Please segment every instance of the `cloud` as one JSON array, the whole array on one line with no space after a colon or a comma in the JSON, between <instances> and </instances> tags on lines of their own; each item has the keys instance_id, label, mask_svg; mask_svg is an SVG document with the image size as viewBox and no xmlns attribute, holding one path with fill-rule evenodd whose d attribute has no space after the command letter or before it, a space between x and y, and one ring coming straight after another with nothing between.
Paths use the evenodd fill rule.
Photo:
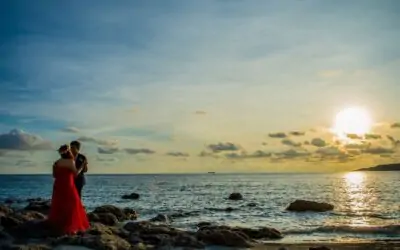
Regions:
<instances>
[{"instance_id":1,"label":"cloud","mask_svg":"<svg viewBox=\"0 0 400 250\"><path fill-rule=\"evenodd\" d=\"M196 113L194 114L199 115L203 115L207 114L206 111L198 110L194 112Z\"/></svg>"},{"instance_id":2,"label":"cloud","mask_svg":"<svg viewBox=\"0 0 400 250\"><path fill-rule=\"evenodd\" d=\"M324 156L341 156L346 155L346 153L338 148L333 146L328 147L320 148L315 152L318 154Z\"/></svg>"},{"instance_id":3,"label":"cloud","mask_svg":"<svg viewBox=\"0 0 400 250\"><path fill-rule=\"evenodd\" d=\"M287 136L286 134L282 132L277 132L279 133L270 133L269 136L271 138L286 138Z\"/></svg>"},{"instance_id":4,"label":"cloud","mask_svg":"<svg viewBox=\"0 0 400 250\"><path fill-rule=\"evenodd\" d=\"M23 132L22 130L14 129L8 133L0 134L0 149L11 150L51 150L54 148L50 142L43 139L39 136Z\"/></svg>"},{"instance_id":5,"label":"cloud","mask_svg":"<svg viewBox=\"0 0 400 250\"><path fill-rule=\"evenodd\" d=\"M396 122L396 123L391 124L391 128L400 128L400 122Z\"/></svg>"},{"instance_id":6,"label":"cloud","mask_svg":"<svg viewBox=\"0 0 400 250\"><path fill-rule=\"evenodd\" d=\"M387 139L390 141L393 146L394 147L398 147L396 146L400 145L400 140L396 140L393 136L387 135Z\"/></svg>"},{"instance_id":7,"label":"cloud","mask_svg":"<svg viewBox=\"0 0 400 250\"><path fill-rule=\"evenodd\" d=\"M352 143L348 144L345 144L344 147L346 149L365 149L370 147L372 145L369 143Z\"/></svg>"},{"instance_id":8,"label":"cloud","mask_svg":"<svg viewBox=\"0 0 400 250\"><path fill-rule=\"evenodd\" d=\"M98 153L103 154L113 154L119 151L118 148L114 148L110 147L111 148L98 147L97 149Z\"/></svg>"},{"instance_id":9,"label":"cloud","mask_svg":"<svg viewBox=\"0 0 400 250\"><path fill-rule=\"evenodd\" d=\"M304 144L305 145L310 145L310 142L309 141L305 141Z\"/></svg>"},{"instance_id":10,"label":"cloud","mask_svg":"<svg viewBox=\"0 0 400 250\"><path fill-rule=\"evenodd\" d=\"M124 150L126 153L134 155L139 154L153 154L156 152L150 149L144 148L125 148Z\"/></svg>"},{"instance_id":11,"label":"cloud","mask_svg":"<svg viewBox=\"0 0 400 250\"><path fill-rule=\"evenodd\" d=\"M375 134L365 134L365 139L370 140L374 140L381 139L382 137L381 135Z\"/></svg>"},{"instance_id":12,"label":"cloud","mask_svg":"<svg viewBox=\"0 0 400 250\"><path fill-rule=\"evenodd\" d=\"M288 139L284 139L280 142L283 144L289 146L296 147L300 147L302 144L299 142L295 142L292 140Z\"/></svg>"},{"instance_id":13,"label":"cloud","mask_svg":"<svg viewBox=\"0 0 400 250\"><path fill-rule=\"evenodd\" d=\"M305 134L305 132L296 131L292 131L291 133L290 131L290 135L295 136L304 136Z\"/></svg>"},{"instance_id":14,"label":"cloud","mask_svg":"<svg viewBox=\"0 0 400 250\"><path fill-rule=\"evenodd\" d=\"M114 146L118 144L118 141L114 140L106 140L98 139L93 137L83 136L82 136L77 139L77 140L81 142L96 143L94 144L105 146Z\"/></svg>"},{"instance_id":15,"label":"cloud","mask_svg":"<svg viewBox=\"0 0 400 250\"><path fill-rule=\"evenodd\" d=\"M20 159L22 160L18 160L15 164L15 166L26 167L35 167L36 165L36 163L30 160L24 159Z\"/></svg>"},{"instance_id":16,"label":"cloud","mask_svg":"<svg viewBox=\"0 0 400 250\"><path fill-rule=\"evenodd\" d=\"M70 133L79 133L80 131L78 128L74 127L67 127L65 129L64 127L61 131L63 132Z\"/></svg>"},{"instance_id":17,"label":"cloud","mask_svg":"<svg viewBox=\"0 0 400 250\"><path fill-rule=\"evenodd\" d=\"M325 147L327 145L326 141L320 138L314 138L313 140L312 138L311 145L318 147Z\"/></svg>"},{"instance_id":18,"label":"cloud","mask_svg":"<svg viewBox=\"0 0 400 250\"><path fill-rule=\"evenodd\" d=\"M360 140L364 138L363 137L356 134L346 134L346 137L350 139L356 140Z\"/></svg>"},{"instance_id":19,"label":"cloud","mask_svg":"<svg viewBox=\"0 0 400 250\"><path fill-rule=\"evenodd\" d=\"M365 149L361 152L368 154L379 154L377 155L392 154L396 152L394 150L390 148L378 147L372 147Z\"/></svg>"},{"instance_id":20,"label":"cloud","mask_svg":"<svg viewBox=\"0 0 400 250\"><path fill-rule=\"evenodd\" d=\"M311 155L309 152L303 151L305 152L299 151L297 151L293 149L290 149L282 152L276 153L274 154L279 157L277 158L280 159L291 159L305 157Z\"/></svg>"},{"instance_id":21,"label":"cloud","mask_svg":"<svg viewBox=\"0 0 400 250\"><path fill-rule=\"evenodd\" d=\"M223 143L220 142L220 143L215 144L211 144L207 146L212 152L216 153L224 151L236 151L240 149L240 147L239 146L229 142Z\"/></svg>"},{"instance_id":22,"label":"cloud","mask_svg":"<svg viewBox=\"0 0 400 250\"><path fill-rule=\"evenodd\" d=\"M96 159L97 161L104 162L114 162L118 161L118 159L114 157L110 158L106 158L97 156Z\"/></svg>"},{"instance_id":23,"label":"cloud","mask_svg":"<svg viewBox=\"0 0 400 250\"><path fill-rule=\"evenodd\" d=\"M239 154L240 153L229 153L225 154L225 157L231 159L241 159L258 158L267 158L272 156L272 153L263 151L262 150L258 150L250 154L243 152Z\"/></svg>"},{"instance_id":24,"label":"cloud","mask_svg":"<svg viewBox=\"0 0 400 250\"><path fill-rule=\"evenodd\" d=\"M176 151L170 151L172 152L168 152L165 154L169 156L180 157L189 157L189 154L187 153Z\"/></svg>"}]
</instances>

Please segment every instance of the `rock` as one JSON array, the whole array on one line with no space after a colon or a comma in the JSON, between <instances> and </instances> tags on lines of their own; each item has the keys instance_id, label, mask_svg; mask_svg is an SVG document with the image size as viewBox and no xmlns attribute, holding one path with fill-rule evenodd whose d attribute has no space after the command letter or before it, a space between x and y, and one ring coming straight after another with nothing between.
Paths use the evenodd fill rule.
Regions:
<instances>
[{"instance_id":1,"label":"rock","mask_svg":"<svg viewBox=\"0 0 400 250\"><path fill-rule=\"evenodd\" d=\"M0 203L0 216L8 215L9 214L13 212L13 210L9 207L5 205L1 205Z\"/></svg>"},{"instance_id":2,"label":"rock","mask_svg":"<svg viewBox=\"0 0 400 250\"><path fill-rule=\"evenodd\" d=\"M140 195L136 193L132 193L130 194L124 195L123 194L122 199L125 199L136 200L140 198Z\"/></svg>"},{"instance_id":3,"label":"rock","mask_svg":"<svg viewBox=\"0 0 400 250\"><path fill-rule=\"evenodd\" d=\"M75 236L69 236L58 239L54 244L57 245L69 245L82 246L93 249L100 250L131 250L131 245L127 241L119 237L120 236L105 234L99 235L84 235L83 237Z\"/></svg>"},{"instance_id":4,"label":"rock","mask_svg":"<svg viewBox=\"0 0 400 250\"><path fill-rule=\"evenodd\" d=\"M141 235L158 234L176 235L183 232L176 229L168 226L166 225L154 224L148 221L143 221L139 222L131 222L127 223L124 225L124 229L130 232L139 232Z\"/></svg>"},{"instance_id":5,"label":"rock","mask_svg":"<svg viewBox=\"0 0 400 250\"><path fill-rule=\"evenodd\" d=\"M170 218L166 215L162 214L158 214L157 216L149 220L152 222L159 222L166 223L168 224L172 222L172 219Z\"/></svg>"},{"instance_id":6,"label":"rock","mask_svg":"<svg viewBox=\"0 0 400 250\"><path fill-rule=\"evenodd\" d=\"M27 245L14 245L2 246L1 249L4 250L50 250L53 248L47 245L35 244L29 244Z\"/></svg>"},{"instance_id":7,"label":"rock","mask_svg":"<svg viewBox=\"0 0 400 250\"><path fill-rule=\"evenodd\" d=\"M248 203L247 206L250 207L256 207L257 205L257 203Z\"/></svg>"},{"instance_id":8,"label":"rock","mask_svg":"<svg viewBox=\"0 0 400 250\"><path fill-rule=\"evenodd\" d=\"M22 223L22 224L15 227L10 230L9 233L17 239L44 239L50 237L54 237L58 236L57 232L52 228L50 226L46 221L36 220L32 220Z\"/></svg>"},{"instance_id":9,"label":"rock","mask_svg":"<svg viewBox=\"0 0 400 250\"><path fill-rule=\"evenodd\" d=\"M218 212L232 212L238 210L237 208L228 207L226 208L205 208L208 210Z\"/></svg>"},{"instance_id":10,"label":"rock","mask_svg":"<svg viewBox=\"0 0 400 250\"><path fill-rule=\"evenodd\" d=\"M317 212L323 212L330 211L334 209L334 206L330 204L326 203L322 203L311 201L301 200L297 200L291 204L285 209L289 211L302 212L310 211Z\"/></svg>"},{"instance_id":11,"label":"rock","mask_svg":"<svg viewBox=\"0 0 400 250\"><path fill-rule=\"evenodd\" d=\"M92 223L90 228L85 232L86 234L97 235L107 234L110 235L114 234L114 231L109 227L103 224L99 223Z\"/></svg>"},{"instance_id":12,"label":"rock","mask_svg":"<svg viewBox=\"0 0 400 250\"><path fill-rule=\"evenodd\" d=\"M283 235L277 230L273 228L265 227L257 229L245 228L238 227L218 226L207 226L199 229L198 232L201 231L205 230L214 231L226 230L230 231L239 232L242 234L246 235L248 238L253 239L282 239Z\"/></svg>"},{"instance_id":13,"label":"rock","mask_svg":"<svg viewBox=\"0 0 400 250\"><path fill-rule=\"evenodd\" d=\"M206 229L198 231L197 236L198 239L203 242L209 245L215 245L233 247L252 247L252 246L249 242L249 238L239 232L232 231L224 229L218 229L214 228L216 229Z\"/></svg>"},{"instance_id":14,"label":"rock","mask_svg":"<svg viewBox=\"0 0 400 250\"><path fill-rule=\"evenodd\" d=\"M91 213L97 214L110 213L114 215L118 220L119 221L129 220L133 220L137 218L137 213L133 210L128 208L122 209L112 205L106 205L99 207L95 208L95 210Z\"/></svg>"},{"instance_id":15,"label":"rock","mask_svg":"<svg viewBox=\"0 0 400 250\"><path fill-rule=\"evenodd\" d=\"M332 250L330 248L323 246L319 246L321 247L310 247L309 250Z\"/></svg>"},{"instance_id":16,"label":"rock","mask_svg":"<svg viewBox=\"0 0 400 250\"><path fill-rule=\"evenodd\" d=\"M230 200L234 200L236 201L238 200L242 200L243 198L243 196L239 193L234 193L230 194L230 195L228 199Z\"/></svg>"},{"instance_id":17,"label":"rock","mask_svg":"<svg viewBox=\"0 0 400 250\"><path fill-rule=\"evenodd\" d=\"M196 226L199 228L210 226L213 224L209 222L199 222Z\"/></svg>"},{"instance_id":18,"label":"rock","mask_svg":"<svg viewBox=\"0 0 400 250\"><path fill-rule=\"evenodd\" d=\"M51 200L43 200L39 198L40 199L29 199L28 202L29 202L28 206L25 207L24 210L31 211L35 211L40 212L46 214L49 212L51 205Z\"/></svg>"},{"instance_id":19,"label":"rock","mask_svg":"<svg viewBox=\"0 0 400 250\"><path fill-rule=\"evenodd\" d=\"M23 224L23 220L20 218L16 217L12 215L8 215L4 216L1 216L0 219L0 224L5 230L9 230L14 228Z\"/></svg>"},{"instance_id":20,"label":"rock","mask_svg":"<svg viewBox=\"0 0 400 250\"><path fill-rule=\"evenodd\" d=\"M169 215L168 217L173 219L180 218L195 216L197 216L201 214L201 212L199 211L191 211L187 212L179 211L175 213Z\"/></svg>"},{"instance_id":21,"label":"rock","mask_svg":"<svg viewBox=\"0 0 400 250\"><path fill-rule=\"evenodd\" d=\"M185 247L196 248L196 249L205 247L204 243L203 243L197 239L198 238L193 235L191 235L187 233L181 233L183 234L178 234L174 239L174 243L172 244L176 247Z\"/></svg>"},{"instance_id":22,"label":"rock","mask_svg":"<svg viewBox=\"0 0 400 250\"><path fill-rule=\"evenodd\" d=\"M130 208L124 208L123 211L125 215L125 220L136 220L138 217L138 215L136 211Z\"/></svg>"},{"instance_id":23,"label":"rock","mask_svg":"<svg viewBox=\"0 0 400 250\"><path fill-rule=\"evenodd\" d=\"M94 222L101 223L108 226L114 226L118 224L119 222L118 218L113 214L108 212L106 213L90 213L88 214L88 218L90 222Z\"/></svg>"}]
</instances>

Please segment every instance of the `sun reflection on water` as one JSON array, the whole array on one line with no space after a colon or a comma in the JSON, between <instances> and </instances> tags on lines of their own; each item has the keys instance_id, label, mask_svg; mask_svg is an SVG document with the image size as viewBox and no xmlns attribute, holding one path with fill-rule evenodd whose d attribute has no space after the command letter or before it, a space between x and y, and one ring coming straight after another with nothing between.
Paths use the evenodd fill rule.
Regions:
<instances>
[{"instance_id":1,"label":"sun reflection on water","mask_svg":"<svg viewBox=\"0 0 400 250\"><path fill-rule=\"evenodd\" d=\"M351 218L349 222L349 226L364 226L369 225L365 217L361 216L370 209L371 204L370 203L374 197L368 190L366 186L366 174L361 172L350 172L344 175L345 187L345 193L346 191L348 209L351 213L355 215L359 215L359 216Z\"/></svg>"}]
</instances>

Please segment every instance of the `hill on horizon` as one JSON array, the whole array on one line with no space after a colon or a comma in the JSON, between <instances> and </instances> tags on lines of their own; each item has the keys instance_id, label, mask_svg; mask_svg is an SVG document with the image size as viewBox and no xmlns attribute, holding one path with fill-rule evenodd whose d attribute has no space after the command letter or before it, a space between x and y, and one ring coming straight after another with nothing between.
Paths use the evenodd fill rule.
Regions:
<instances>
[{"instance_id":1,"label":"hill on horizon","mask_svg":"<svg viewBox=\"0 0 400 250\"><path fill-rule=\"evenodd\" d=\"M357 171L400 171L400 163L394 163L392 164L384 164L373 167L368 168L364 168L356 170Z\"/></svg>"}]
</instances>

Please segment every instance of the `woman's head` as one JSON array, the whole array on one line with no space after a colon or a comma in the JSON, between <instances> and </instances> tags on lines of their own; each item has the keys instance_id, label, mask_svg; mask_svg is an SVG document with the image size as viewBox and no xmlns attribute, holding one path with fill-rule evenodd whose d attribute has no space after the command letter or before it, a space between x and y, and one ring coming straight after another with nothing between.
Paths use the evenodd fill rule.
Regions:
<instances>
[{"instance_id":1,"label":"woman's head","mask_svg":"<svg viewBox=\"0 0 400 250\"><path fill-rule=\"evenodd\" d=\"M72 159L73 157L71 152L69 146L65 144L65 145L60 146L60 148L58 149L59 155L60 153L61 158L66 159Z\"/></svg>"}]
</instances>

